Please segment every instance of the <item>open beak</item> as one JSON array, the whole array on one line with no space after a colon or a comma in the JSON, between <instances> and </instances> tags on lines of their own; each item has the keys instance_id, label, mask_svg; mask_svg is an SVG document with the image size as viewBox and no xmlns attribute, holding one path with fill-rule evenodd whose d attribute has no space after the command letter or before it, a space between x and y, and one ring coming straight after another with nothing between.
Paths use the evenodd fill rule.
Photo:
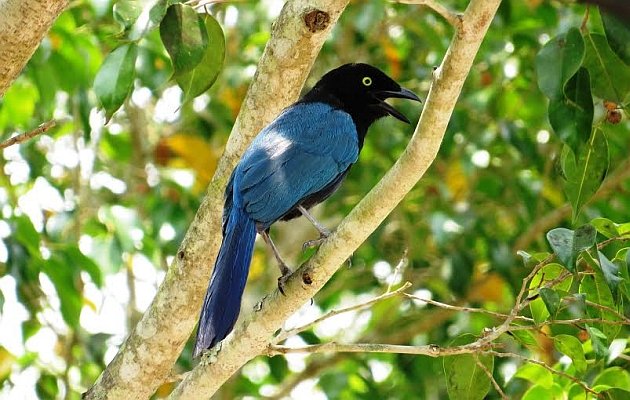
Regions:
<instances>
[{"instance_id":1,"label":"open beak","mask_svg":"<svg viewBox=\"0 0 630 400\"><path fill-rule=\"evenodd\" d=\"M379 100L379 107L386 111L387 113L401 121L409 124L410 122L402 113L397 110L392 106L385 102L386 99L393 98L397 98L408 99L420 102L423 102L416 94L409 90L401 87L398 91L380 91L375 94L377 99Z\"/></svg>"}]
</instances>

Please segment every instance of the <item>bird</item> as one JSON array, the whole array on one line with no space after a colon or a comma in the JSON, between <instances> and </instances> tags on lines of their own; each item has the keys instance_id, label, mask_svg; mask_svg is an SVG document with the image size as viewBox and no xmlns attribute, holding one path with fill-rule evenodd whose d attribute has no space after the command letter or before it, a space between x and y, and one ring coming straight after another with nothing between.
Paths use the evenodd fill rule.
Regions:
<instances>
[{"instance_id":1,"label":"bird","mask_svg":"<svg viewBox=\"0 0 630 400\"><path fill-rule=\"evenodd\" d=\"M226 187L222 223L222 241L201 310L193 353L196 358L206 350L214 347L231 332L240 312L241 300L249 270L256 234L260 234L278 262L281 274L277 286L284 295L283 286L292 271L282 259L268 233L274 222L290 220L302 216L306 217L319 232L320 238L303 243L306 248L320 245L332 233L309 213L309 209L325 200L339 188L350 169L357 161L370 125L380 118L390 115L405 123L411 123L403 114L384 100L391 98L398 98L421 101L417 95L403 87L376 67L363 63L353 63L340 66L328 72L298 101L285 109L254 138L233 171Z\"/></svg>"}]
</instances>

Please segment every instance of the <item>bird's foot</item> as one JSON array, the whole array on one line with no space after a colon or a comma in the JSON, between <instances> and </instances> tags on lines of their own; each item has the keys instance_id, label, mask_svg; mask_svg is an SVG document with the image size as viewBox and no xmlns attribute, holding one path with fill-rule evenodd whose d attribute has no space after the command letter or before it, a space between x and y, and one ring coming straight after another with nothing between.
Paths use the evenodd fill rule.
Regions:
<instances>
[{"instance_id":1,"label":"bird's foot","mask_svg":"<svg viewBox=\"0 0 630 400\"><path fill-rule=\"evenodd\" d=\"M284 291L284 287L289 278L292 274L292 270L287 266L282 264L281 269L281 274L282 274L278 279L278 289L282 295L286 296L285 292Z\"/></svg>"},{"instance_id":2,"label":"bird's foot","mask_svg":"<svg viewBox=\"0 0 630 400\"><path fill-rule=\"evenodd\" d=\"M331 235L331 231L321 231L320 233L320 237L317 239L311 240L304 242L302 247L302 251L304 251L310 248L316 247L320 245Z\"/></svg>"}]
</instances>

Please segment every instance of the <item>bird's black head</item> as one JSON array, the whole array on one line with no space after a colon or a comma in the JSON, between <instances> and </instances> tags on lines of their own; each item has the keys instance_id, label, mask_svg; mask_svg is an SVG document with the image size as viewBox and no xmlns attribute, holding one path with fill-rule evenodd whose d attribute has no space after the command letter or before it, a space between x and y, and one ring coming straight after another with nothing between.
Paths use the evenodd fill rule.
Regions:
<instances>
[{"instance_id":1,"label":"bird's black head","mask_svg":"<svg viewBox=\"0 0 630 400\"><path fill-rule=\"evenodd\" d=\"M370 125L379 118L390 115L404 122L409 123L408 119L401 113L384 101L389 98L402 98L421 101L414 93L407 89L403 88L396 82L380 70L370 65L361 63L344 65L328 72L320 79L310 92L305 95L302 101L321 101L329 103L348 112L352 117L359 131L360 136L364 135Z\"/></svg>"}]
</instances>

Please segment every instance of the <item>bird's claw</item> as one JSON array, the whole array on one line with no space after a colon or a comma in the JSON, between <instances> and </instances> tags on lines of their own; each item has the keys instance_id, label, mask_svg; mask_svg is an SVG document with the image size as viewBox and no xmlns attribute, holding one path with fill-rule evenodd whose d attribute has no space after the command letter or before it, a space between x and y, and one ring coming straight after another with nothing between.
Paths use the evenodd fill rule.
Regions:
<instances>
[{"instance_id":1,"label":"bird's claw","mask_svg":"<svg viewBox=\"0 0 630 400\"><path fill-rule=\"evenodd\" d=\"M329 237L331 233L329 232L321 232L319 237L320 238L311 240L304 242L302 247L302 251L304 251L310 248L316 247L320 245Z\"/></svg>"},{"instance_id":2,"label":"bird's claw","mask_svg":"<svg viewBox=\"0 0 630 400\"><path fill-rule=\"evenodd\" d=\"M291 269L285 266L284 267L282 271L282 275L278 278L278 289L283 296L287 296L286 295L284 291L284 287L285 285L292 273Z\"/></svg>"}]
</instances>

